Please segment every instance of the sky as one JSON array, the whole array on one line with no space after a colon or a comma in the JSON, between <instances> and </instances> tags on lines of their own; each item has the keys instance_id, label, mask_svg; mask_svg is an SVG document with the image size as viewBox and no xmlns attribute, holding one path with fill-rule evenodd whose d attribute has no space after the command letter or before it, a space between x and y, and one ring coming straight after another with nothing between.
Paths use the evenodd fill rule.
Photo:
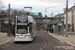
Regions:
<instances>
[{"instance_id":1,"label":"sky","mask_svg":"<svg viewBox=\"0 0 75 50\"><path fill-rule=\"evenodd\" d=\"M64 8L66 7L66 0L1 0L5 6L5 8L8 8L8 4L11 4L11 8L16 9L24 9L24 7L28 6L32 7L31 13L32 12L42 12L42 14L43 16L48 15L46 16L51 17L51 13L53 12L53 16L57 15L59 12L60 14L64 12L63 9ZM69 8L73 6L75 2L75 0L68 0L68 4Z\"/></svg>"}]
</instances>

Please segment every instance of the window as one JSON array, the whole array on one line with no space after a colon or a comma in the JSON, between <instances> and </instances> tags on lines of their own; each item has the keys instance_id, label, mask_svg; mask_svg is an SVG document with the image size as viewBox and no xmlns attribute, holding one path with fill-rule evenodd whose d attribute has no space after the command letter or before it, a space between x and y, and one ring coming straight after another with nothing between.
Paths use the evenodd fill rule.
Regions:
<instances>
[{"instance_id":1,"label":"window","mask_svg":"<svg viewBox=\"0 0 75 50\"><path fill-rule=\"evenodd\" d=\"M27 26L25 25L17 25L17 33L20 34L27 34Z\"/></svg>"}]
</instances>

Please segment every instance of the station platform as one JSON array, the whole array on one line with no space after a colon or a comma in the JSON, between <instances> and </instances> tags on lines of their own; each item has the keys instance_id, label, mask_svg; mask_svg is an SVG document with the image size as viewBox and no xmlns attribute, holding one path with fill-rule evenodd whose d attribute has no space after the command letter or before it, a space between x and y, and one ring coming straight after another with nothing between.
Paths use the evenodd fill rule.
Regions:
<instances>
[{"instance_id":1,"label":"station platform","mask_svg":"<svg viewBox=\"0 0 75 50\"><path fill-rule=\"evenodd\" d=\"M69 44L70 45L75 46L75 32L68 32L68 36L67 38L64 33L64 37L63 35L60 35L56 33L52 33L48 32L49 35L59 40L60 42Z\"/></svg>"}]
</instances>

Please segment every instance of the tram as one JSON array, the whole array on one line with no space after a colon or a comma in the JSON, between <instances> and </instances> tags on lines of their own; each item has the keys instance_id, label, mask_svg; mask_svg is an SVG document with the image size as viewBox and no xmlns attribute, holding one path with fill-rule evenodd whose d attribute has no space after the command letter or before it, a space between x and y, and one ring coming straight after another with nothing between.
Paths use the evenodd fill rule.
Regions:
<instances>
[{"instance_id":1,"label":"tram","mask_svg":"<svg viewBox=\"0 0 75 50\"><path fill-rule=\"evenodd\" d=\"M36 23L32 16L16 16L15 23L15 29L14 42L29 41L33 41L33 40L36 36Z\"/></svg>"}]
</instances>

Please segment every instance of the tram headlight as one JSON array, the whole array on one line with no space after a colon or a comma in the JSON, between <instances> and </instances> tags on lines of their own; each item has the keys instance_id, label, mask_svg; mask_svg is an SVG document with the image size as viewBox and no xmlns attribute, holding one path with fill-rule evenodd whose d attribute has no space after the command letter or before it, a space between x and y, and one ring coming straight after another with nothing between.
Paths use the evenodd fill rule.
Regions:
<instances>
[{"instance_id":1,"label":"tram headlight","mask_svg":"<svg viewBox=\"0 0 75 50\"><path fill-rule=\"evenodd\" d=\"M25 35L25 37L28 37L28 35Z\"/></svg>"},{"instance_id":2,"label":"tram headlight","mask_svg":"<svg viewBox=\"0 0 75 50\"><path fill-rule=\"evenodd\" d=\"M16 37L19 37L17 34Z\"/></svg>"}]
</instances>

